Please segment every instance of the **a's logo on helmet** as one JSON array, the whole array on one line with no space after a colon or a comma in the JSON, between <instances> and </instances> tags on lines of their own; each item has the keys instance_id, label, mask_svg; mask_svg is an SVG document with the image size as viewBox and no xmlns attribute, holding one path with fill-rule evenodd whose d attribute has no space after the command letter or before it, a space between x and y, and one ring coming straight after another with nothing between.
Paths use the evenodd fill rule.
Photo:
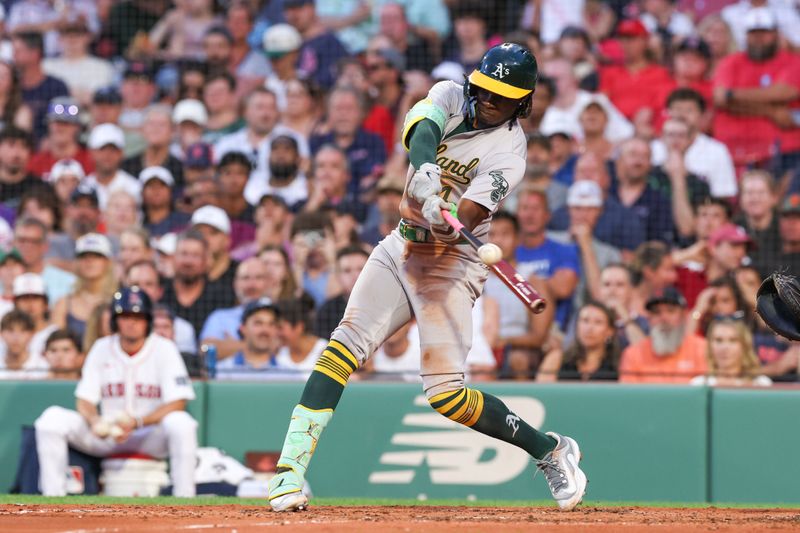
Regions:
<instances>
[{"instance_id":1,"label":"a's logo on helmet","mask_svg":"<svg viewBox=\"0 0 800 533\"><path fill-rule=\"evenodd\" d=\"M503 63L497 63L497 65L492 74L496 77L500 79L503 79L505 75L509 75L509 69L505 67L504 67Z\"/></svg>"}]
</instances>

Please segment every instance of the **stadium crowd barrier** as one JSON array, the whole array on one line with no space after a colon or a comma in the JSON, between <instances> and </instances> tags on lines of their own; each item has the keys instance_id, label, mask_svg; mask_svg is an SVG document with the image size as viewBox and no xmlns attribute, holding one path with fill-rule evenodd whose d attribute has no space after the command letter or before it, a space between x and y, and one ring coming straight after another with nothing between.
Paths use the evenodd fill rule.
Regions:
<instances>
[{"instance_id":1,"label":"stadium crowd barrier","mask_svg":"<svg viewBox=\"0 0 800 533\"><path fill-rule=\"evenodd\" d=\"M481 383L481 388L502 398L522 417L544 430L555 430L576 437L585 455L582 465L590 480L588 500L643 502L710 502L799 503L796 479L800 479L800 427L795 423L800 407L800 390L737 390L700 387L579 384ZM354 383L349 386L330 426L326 429L308 477L314 494L327 497L502 499L549 499L544 480L531 481L535 467L525 453L514 447L463 428L432 411L417 384L389 383ZM218 447L240 461L247 452L279 452L289 416L302 388L300 383L197 382L197 398L188 409L199 422L201 445ZM31 424L48 405L74 406L74 382L0 382L0 490L9 490L16 470L21 426Z\"/></svg>"}]
</instances>

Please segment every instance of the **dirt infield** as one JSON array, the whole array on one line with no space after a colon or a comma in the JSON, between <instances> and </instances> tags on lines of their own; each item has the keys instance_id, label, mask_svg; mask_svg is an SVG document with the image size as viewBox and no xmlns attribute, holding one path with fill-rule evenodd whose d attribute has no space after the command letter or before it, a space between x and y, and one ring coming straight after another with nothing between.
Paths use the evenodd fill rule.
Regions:
<instances>
[{"instance_id":1,"label":"dirt infield","mask_svg":"<svg viewBox=\"0 0 800 533\"><path fill-rule=\"evenodd\" d=\"M565 513L549 508L436 507L431 506L399 507L315 507L303 513L279 514L270 512L266 507L231 505L221 506L65 505L17 505L0 505L0 528L5 532L75 533L221 531L241 533L258 531L325 532L376 532L385 533L423 531L454 533L479 532L497 533L558 531L562 532L603 531L714 532L796 531L800 529L800 511L793 509L666 508L628 507L583 507L574 512Z\"/></svg>"}]
</instances>

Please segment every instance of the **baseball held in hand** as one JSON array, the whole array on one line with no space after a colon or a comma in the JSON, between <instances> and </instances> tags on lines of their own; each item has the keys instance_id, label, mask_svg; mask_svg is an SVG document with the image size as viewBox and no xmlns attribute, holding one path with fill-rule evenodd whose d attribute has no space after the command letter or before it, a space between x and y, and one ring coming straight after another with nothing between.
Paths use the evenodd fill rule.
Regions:
<instances>
[{"instance_id":1,"label":"baseball held in hand","mask_svg":"<svg viewBox=\"0 0 800 533\"><path fill-rule=\"evenodd\" d=\"M111 428L109 422L103 419L98 419L91 428L94 434L101 438L104 438L109 435Z\"/></svg>"},{"instance_id":2,"label":"baseball held in hand","mask_svg":"<svg viewBox=\"0 0 800 533\"><path fill-rule=\"evenodd\" d=\"M496 244L490 243L485 243L478 250L479 259L486 265L494 265L502 259L502 251Z\"/></svg>"}]
</instances>

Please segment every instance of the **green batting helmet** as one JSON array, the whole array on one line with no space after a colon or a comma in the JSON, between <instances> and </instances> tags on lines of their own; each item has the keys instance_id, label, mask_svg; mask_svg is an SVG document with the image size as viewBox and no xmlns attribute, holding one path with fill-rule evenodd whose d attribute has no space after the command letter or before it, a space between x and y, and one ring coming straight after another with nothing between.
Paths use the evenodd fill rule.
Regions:
<instances>
[{"instance_id":1,"label":"green batting helmet","mask_svg":"<svg viewBox=\"0 0 800 533\"><path fill-rule=\"evenodd\" d=\"M471 73L464 83L465 96L470 104L470 114L474 117L474 95L471 86L476 86L504 97L522 101L513 118L526 116L530 113L531 97L536 85L538 74L538 67L535 57L526 47L513 43L504 43L493 47L485 53L478 68Z\"/></svg>"}]
</instances>

